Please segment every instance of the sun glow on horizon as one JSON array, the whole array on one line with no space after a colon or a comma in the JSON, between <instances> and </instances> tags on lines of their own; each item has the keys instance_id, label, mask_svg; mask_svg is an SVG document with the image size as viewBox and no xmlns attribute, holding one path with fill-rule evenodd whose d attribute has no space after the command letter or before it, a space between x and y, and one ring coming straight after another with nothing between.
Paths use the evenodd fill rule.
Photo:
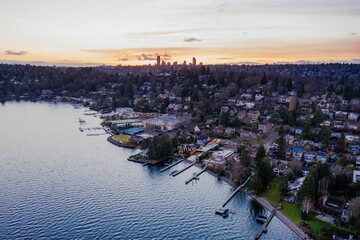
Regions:
<instances>
[{"instance_id":1,"label":"sun glow on horizon","mask_svg":"<svg viewBox=\"0 0 360 240\"><path fill-rule=\"evenodd\" d=\"M166 56L165 61L182 63L185 59L189 63L194 56L198 62L209 64L231 64L252 63L256 64L286 62L360 62L360 2L355 0L347 0L340 2L334 0L304 1L293 1L277 0L270 2L262 0L246 0L242 1L228 0L209 1L197 0L179 2L174 0L138 1L134 2L109 0L100 2L96 1L74 1L66 0L59 2L29 0L20 4L16 1L10 1L2 4L0 11L0 29L4 34L0 40L0 62L14 62L40 64L98 65L140 65L154 63L157 55Z\"/></svg>"}]
</instances>

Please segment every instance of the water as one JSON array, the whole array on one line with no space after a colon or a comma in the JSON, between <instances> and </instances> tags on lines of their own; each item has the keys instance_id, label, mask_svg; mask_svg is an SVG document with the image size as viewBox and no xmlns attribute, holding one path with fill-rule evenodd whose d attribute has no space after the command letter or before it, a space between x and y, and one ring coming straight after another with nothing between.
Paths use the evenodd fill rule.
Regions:
<instances>
[{"instance_id":1,"label":"water","mask_svg":"<svg viewBox=\"0 0 360 240\"><path fill-rule=\"evenodd\" d=\"M241 192L226 206L237 213L224 219L213 213L234 189L206 172L200 176L200 180L187 185L183 184L197 170L195 166L174 178L169 176L170 171L184 167L187 163L182 163L167 171L159 173L160 166L147 166L127 161L128 157L137 151L114 146L106 141L107 135L95 136L86 136L86 132L79 132L78 118L86 119L88 126L98 126L101 120L94 117L81 115L85 109L74 109L71 105L21 102L0 104L0 239L79 239L253 239L260 227L249 213L248 197ZM282 222L274 218L269 227L268 233L264 234L262 239L294 239L298 238Z\"/></svg>"}]
</instances>

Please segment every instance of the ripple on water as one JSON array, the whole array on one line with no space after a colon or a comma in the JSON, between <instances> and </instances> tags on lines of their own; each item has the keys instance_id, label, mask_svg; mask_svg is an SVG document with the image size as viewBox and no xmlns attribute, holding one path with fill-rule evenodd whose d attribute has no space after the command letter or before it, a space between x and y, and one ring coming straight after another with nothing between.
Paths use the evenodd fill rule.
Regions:
<instances>
[{"instance_id":1,"label":"ripple on water","mask_svg":"<svg viewBox=\"0 0 360 240\"><path fill-rule=\"evenodd\" d=\"M260 227L249 214L248 199L244 193L240 193L227 205L236 213L225 220L213 213L234 189L206 172L201 176L200 181L184 184L198 168L193 167L174 178L168 175L172 170L184 168L188 163L181 163L170 170L160 173L160 166L145 166L127 161L127 157L136 152L132 150L119 148L108 143L105 136L89 137L78 131L78 117L84 118L90 126L97 126L101 121L91 116L83 116L81 108L76 110L69 105L61 104L57 105L38 103L8 103L0 107L0 141L2 145L0 149L0 239L168 239L252 239ZM263 239L277 239L278 235L285 239L292 239L297 237L275 217ZM19 135L23 136L20 144L18 139Z\"/></svg>"}]
</instances>

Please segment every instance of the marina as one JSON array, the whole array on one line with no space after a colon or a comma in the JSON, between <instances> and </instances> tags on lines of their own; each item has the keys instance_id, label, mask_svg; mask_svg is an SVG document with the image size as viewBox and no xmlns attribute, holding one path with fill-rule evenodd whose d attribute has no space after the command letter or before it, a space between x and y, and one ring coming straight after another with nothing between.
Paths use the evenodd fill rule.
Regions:
<instances>
[{"instance_id":1,"label":"marina","mask_svg":"<svg viewBox=\"0 0 360 240\"><path fill-rule=\"evenodd\" d=\"M194 180L199 180L199 176L206 171L207 167L206 167L203 169L198 173L194 173L192 177L188 180L184 183L187 184Z\"/></svg>"},{"instance_id":2,"label":"marina","mask_svg":"<svg viewBox=\"0 0 360 240\"><path fill-rule=\"evenodd\" d=\"M174 163L160 170L160 172L163 172L171 168L184 161L186 159L179 159L181 160L177 161Z\"/></svg>"},{"instance_id":3,"label":"marina","mask_svg":"<svg viewBox=\"0 0 360 240\"><path fill-rule=\"evenodd\" d=\"M173 173L172 176L174 177L185 171L190 168L196 164L196 162L194 162L184 168L180 170Z\"/></svg>"}]
</instances>

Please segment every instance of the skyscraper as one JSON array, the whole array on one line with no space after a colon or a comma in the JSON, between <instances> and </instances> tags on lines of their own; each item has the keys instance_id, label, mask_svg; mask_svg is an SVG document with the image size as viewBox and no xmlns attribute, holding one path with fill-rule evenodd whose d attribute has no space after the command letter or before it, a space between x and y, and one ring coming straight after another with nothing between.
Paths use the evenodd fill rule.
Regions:
<instances>
[{"instance_id":1,"label":"skyscraper","mask_svg":"<svg viewBox=\"0 0 360 240\"><path fill-rule=\"evenodd\" d=\"M160 56L157 56L157 66L160 66L161 61Z\"/></svg>"},{"instance_id":2,"label":"skyscraper","mask_svg":"<svg viewBox=\"0 0 360 240\"><path fill-rule=\"evenodd\" d=\"M197 58L193 57L192 62L193 62L193 66L196 66L196 59Z\"/></svg>"}]
</instances>

